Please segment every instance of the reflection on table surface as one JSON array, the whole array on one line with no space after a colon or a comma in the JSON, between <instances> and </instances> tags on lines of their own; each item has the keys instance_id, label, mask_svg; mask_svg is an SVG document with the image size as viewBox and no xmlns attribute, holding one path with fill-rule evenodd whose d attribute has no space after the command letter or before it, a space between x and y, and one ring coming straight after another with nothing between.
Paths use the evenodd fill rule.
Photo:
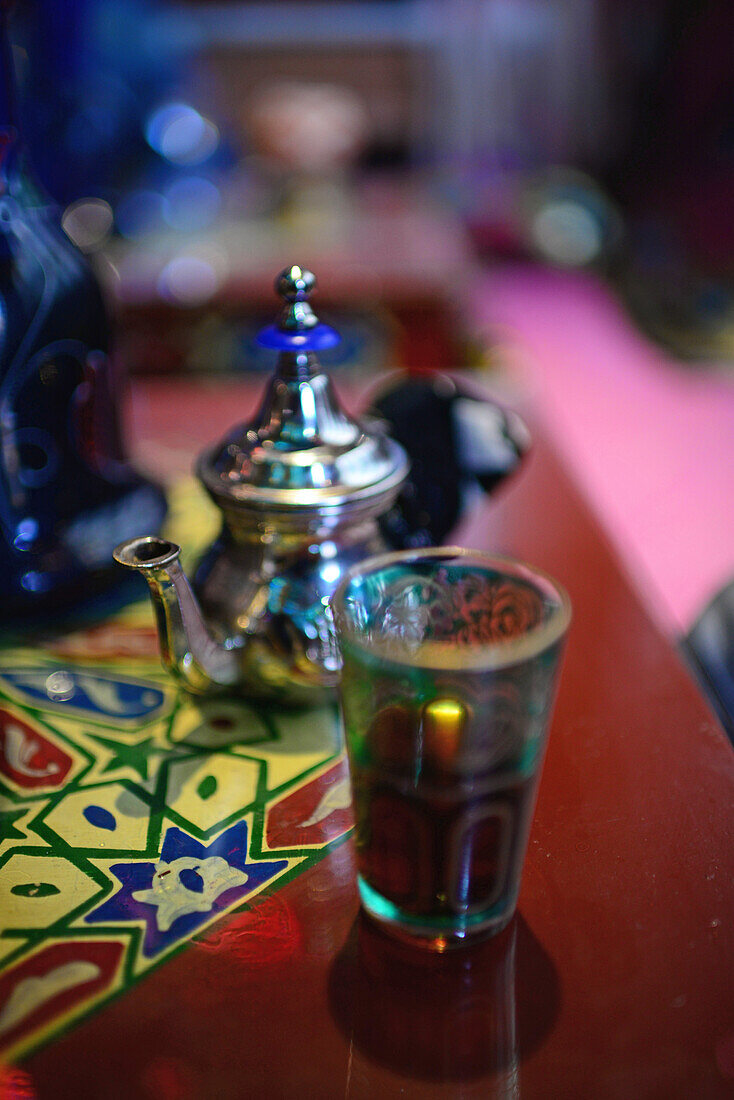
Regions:
<instances>
[{"instance_id":1,"label":"reflection on table surface","mask_svg":"<svg viewBox=\"0 0 734 1100\"><path fill-rule=\"evenodd\" d=\"M519 1059L528 1056L552 1027L560 1002L559 981L552 962L522 918L516 918L501 934L454 955L431 954L386 936L369 918L360 915L334 962L329 978L330 1005L337 1025L353 1043L357 1058L379 1063L392 1072L433 1085L463 1083L462 1095L520 1096Z\"/></svg>"}]
</instances>

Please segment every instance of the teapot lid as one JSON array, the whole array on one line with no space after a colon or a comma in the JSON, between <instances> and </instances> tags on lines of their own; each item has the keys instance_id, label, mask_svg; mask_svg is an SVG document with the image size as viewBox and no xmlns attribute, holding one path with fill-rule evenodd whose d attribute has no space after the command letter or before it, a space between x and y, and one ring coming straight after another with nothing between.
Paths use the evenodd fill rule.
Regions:
<instances>
[{"instance_id":1,"label":"teapot lid","mask_svg":"<svg viewBox=\"0 0 734 1100\"><path fill-rule=\"evenodd\" d=\"M339 333L316 317L308 300L317 283L312 273L294 264L279 274L274 286L285 302L277 321L261 330L257 342L279 352L277 367L267 387L260 409L251 421L234 426L219 443L203 452L196 467L199 476L216 503L225 508L321 509L388 494L392 497L408 475L409 461L402 447L386 435L349 416L338 401L330 378L315 353L339 343Z\"/></svg>"}]
</instances>

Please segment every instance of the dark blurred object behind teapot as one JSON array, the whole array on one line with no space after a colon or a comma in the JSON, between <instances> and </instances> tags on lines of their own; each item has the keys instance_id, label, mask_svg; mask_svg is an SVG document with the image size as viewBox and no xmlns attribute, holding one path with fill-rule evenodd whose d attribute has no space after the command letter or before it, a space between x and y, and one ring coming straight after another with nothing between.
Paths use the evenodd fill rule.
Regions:
<instances>
[{"instance_id":1,"label":"dark blurred object behind teapot","mask_svg":"<svg viewBox=\"0 0 734 1100\"><path fill-rule=\"evenodd\" d=\"M379 519L383 537L395 550L441 544L480 492L489 493L518 469L530 445L530 433L519 415L489 400L475 396L465 385L444 374L422 378L400 378L381 391L373 401L370 412L384 421L389 435L405 449L411 461L410 473L393 507Z\"/></svg>"}]
</instances>

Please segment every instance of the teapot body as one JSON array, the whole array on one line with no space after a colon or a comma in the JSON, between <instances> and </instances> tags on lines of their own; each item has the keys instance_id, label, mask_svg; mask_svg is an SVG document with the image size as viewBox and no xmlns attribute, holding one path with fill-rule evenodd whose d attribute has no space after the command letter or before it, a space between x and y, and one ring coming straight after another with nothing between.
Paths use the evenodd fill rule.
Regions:
<instances>
[{"instance_id":1,"label":"teapot body","mask_svg":"<svg viewBox=\"0 0 734 1100\"><path fill-rule=\"evenodd\" d=\"M314 703L329 696L338 682L341 662L332 626L329 599L346 571L361 560L389 549L375 519L371 517L332 528L321 519L302 531L284 531L282 523L269 528L267 522L247 531L234 531L226 525L199 563L192 585L212 639L238 653L241 689L248 695L279 700L293 705Z\"/></svg>"}]
</instances>

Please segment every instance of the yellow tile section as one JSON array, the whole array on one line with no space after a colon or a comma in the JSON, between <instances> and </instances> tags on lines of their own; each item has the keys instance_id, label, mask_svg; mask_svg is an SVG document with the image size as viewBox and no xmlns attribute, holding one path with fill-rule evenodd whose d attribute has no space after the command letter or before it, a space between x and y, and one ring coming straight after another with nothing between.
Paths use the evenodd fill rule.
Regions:
<instances>
[{"instance_id":1,"label":"yellow tile section","mask_svg":"<svg viewBox=\"0 0 734 1100\"><path fill-rule=\"evenodd\" d=\"M48 856L41 857L14 853L4 866L0 880L0 911L3 915L3 926L10 929L43 928L49 926L91 898L100 889L91 879L63 857Z\"/></svg>"},{"instance_id":2,"label":"yellow tile section","mask_svg":"<svg viewBox=\"0 0 734 1100\"><path fill-rule=\"evenodd\" d=\"M258 757L268 763L268 786L270 790L295 778L306 771L339 752L342 745L342 736L335 707L324 707L307 711L279 711L273 714L273 720L279 735L278 739L262 745L235 747L232 752Z\"/></svg>"},{"instance_id":3,"label":"yellow tile section","mask_svg":"<svg viewBox=\"0 0 734 1100\"><path fill-rule=\"evenodd\" d=\"M105 849L124 849L132 852L145 850L150 811L149 806L121 784L115 783L103 786L83 788L67 795L61 804L53 809L46 818L46 824L72 847L94 848L103 856ZM100 809L109 813L114 829L94 824L88 817L103 817L89 807Z\"/></svg>"},{"instance_id":4,"label":"yellow tile section","mask_svg":"<svg viewBox=\"0 0 734 1100\"><path fill-rule=\"evenodd\" d=\"M243 810L255 800L260 767L256 762L222 754L210 754L205 757L197 757L173 763L170 767L166 802L169 807L203 831L211 829L231 816L235 812Z\"/></svg>"},{"instance_id":5,"label":"yellow tile section","mask_svg":"<svg viewBox=\"0 0 734 1100\"><path fill-rule=\"evenodd\" d=\"M0 939L0 962L6 958L27 942L24 937L1 936Z\"/></svg>"},{"instance_id":6,"label":"yellow tile section","mask_svg":"<svg viewBox=\"0 0 734 1100\"><path fill-rule=\"evenodd\" d=\"M238 699L216 698L209 700L195 700L191 697L177 712L171 732L171 740L176 744L181 743L204 749L217 749L233 744L247 744L268 739L272 736L268 727L254 707Z\"/></svg>"}]
</instances>

